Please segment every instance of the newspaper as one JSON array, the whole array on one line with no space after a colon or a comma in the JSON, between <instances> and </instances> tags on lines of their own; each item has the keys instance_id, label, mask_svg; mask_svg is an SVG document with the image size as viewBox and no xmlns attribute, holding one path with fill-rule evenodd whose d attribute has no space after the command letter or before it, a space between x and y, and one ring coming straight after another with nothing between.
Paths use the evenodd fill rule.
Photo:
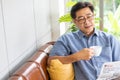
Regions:
<instances>
[{"instance_id":1,"label":"newspaper","mask_svg":"<svg viewBox=\"0 0 120 80\"><path fill-rule=\"evenodd\" d=\"M100 75L99 75L97 80L120 80L120 61L116 61L114 62L108 62L104 63L101 70Z\"/></svg>"}]
</instances>

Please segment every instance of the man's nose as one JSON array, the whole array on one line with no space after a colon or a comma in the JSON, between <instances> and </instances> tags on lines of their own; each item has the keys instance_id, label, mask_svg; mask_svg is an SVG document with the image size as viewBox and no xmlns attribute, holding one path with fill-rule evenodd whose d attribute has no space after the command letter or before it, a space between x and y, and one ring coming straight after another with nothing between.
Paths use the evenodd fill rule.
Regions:
<instances>
[{"instance_id":1,"label":"man's nose","mask_svg":"<svg viewBox=\"0 0 120 80\"><path fill-rule=\"evenodd\" d=\"M86 18L84 23L86 24L86 25L90 23L90 21Z\"/></svg>"}]
</instances>

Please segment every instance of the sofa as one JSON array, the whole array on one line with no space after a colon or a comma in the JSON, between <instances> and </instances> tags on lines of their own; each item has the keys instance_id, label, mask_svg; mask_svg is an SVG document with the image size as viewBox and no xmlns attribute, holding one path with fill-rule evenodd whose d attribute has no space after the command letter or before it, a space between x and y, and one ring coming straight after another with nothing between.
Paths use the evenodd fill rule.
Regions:
<instances>
[{"instance_id":1,"label":"sofa","mask_svg":"<svg viewBox=\"0 0 120 80\"><path fill-rule=\"evenodd\" d=\"M35 53L34 54L34 55L27 60L23 65L10 76L8 80L49 80L49 75L47 71L47 61L50 49L51 49L55 42L56 41L51 41L53 42L49 42L40 47L40 49Z\"/></svg>"}]
</instances>

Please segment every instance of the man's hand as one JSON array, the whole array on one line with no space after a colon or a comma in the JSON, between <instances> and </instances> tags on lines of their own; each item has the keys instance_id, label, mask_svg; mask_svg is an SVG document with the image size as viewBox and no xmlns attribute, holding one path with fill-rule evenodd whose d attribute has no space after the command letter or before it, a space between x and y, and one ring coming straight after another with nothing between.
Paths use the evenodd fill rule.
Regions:
<instances>
[{"instance_id":1,"label":"man's hand","mask_svg":"<svg viewBox=\"0 0 120 80\"><path fill-rule=\"evenodd\" d=\"M87 60L91 59L94 55L93 53L93 49L89 48L85 48L81 50L80 51L75 53L74 55L73 53L74 57L75 59L76 57L77 61L82 60Z\"/></svg>"}]
</instances>

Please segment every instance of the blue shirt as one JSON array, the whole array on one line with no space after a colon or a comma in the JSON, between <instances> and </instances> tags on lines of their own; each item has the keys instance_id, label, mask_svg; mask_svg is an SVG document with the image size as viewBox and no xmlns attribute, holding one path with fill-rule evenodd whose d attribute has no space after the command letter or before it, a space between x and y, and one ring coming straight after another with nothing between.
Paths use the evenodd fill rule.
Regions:
<instances>
[{"instance_id":1,"label":"blue shirt","mask_svg":"<svg viewBox=\"0 0 120 80\"><path fill-rule=\"evenodd\" d=\"M101 56L95 57L95 56L93 57L89 60L81 60L73 63L75 72L75 80L96 80L99 75L101 68L103 63L108 62L116 61L120 60L120 43L111 35L101 31L99 31L95 29L94 34L89 37L87 37L79 30L75 32L65 34L59 38L53 47L50 53L50 56L56 56L54 55L61 56L66 56L71 54L75 54L74 53L79 51L84 48L89 48L90 46L94 46L99 45L97 46L102 46L102 51L100 55Z\"/></svg>"}]
</instances>

